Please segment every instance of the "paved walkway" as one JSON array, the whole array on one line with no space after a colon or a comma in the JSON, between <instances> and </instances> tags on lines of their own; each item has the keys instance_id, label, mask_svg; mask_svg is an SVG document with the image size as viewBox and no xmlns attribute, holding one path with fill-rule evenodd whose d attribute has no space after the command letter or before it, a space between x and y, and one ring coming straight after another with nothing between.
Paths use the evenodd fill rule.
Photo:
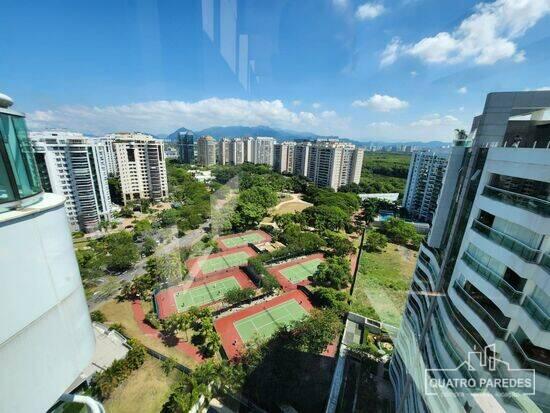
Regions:
<instances>
[{"instance_id":1,"label":"paved walkway","mask_svg":"<svg viewBox=\"0 0 550 413\"><path fill-rule=\"evenodd\" d=\"M140 329L143 333L151 337L154 337L161 341L163 336L160 332L144 322L145 316L144 312L142 308L140 300L134 300L132 303L134 318ZM179 339L176 347L181 351L199 363L203 361L204 359L197 348L191 344L183 340Z\"/></svg>"}]
</instances>

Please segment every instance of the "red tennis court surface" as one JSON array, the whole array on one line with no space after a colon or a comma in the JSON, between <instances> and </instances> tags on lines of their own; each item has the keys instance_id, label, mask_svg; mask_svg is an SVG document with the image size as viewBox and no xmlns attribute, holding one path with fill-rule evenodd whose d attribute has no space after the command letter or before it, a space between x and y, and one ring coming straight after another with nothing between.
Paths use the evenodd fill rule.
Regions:
<instances>
[{"instance_id":1,"label":"red tennis court surface","mask_svg":"<svg viewBox=\"0 0 550 413\"><path fill-rule=\"evenodd\" d=\"M159 318L163 319L178 311L175 299L175 295L177 292L186 291L193 288L227 278L234 277L242 288L250 287L255 288L253 283L243 271L238 268L234 268L221 272L215 273L211 275L197 279L191 279L188 281L178 285L159 291L154 297ZM206 306L212 305L219 301L208 303Z\"/></svg>"},{"instance_id":2,"label":"red tennis court surface","mask_svg":"<svg viewBox=\"0 0 550 413\"><path fill-rule=\"evenodd\" d=\"M294 290L276 297L266 302L262 302L226 316L218 319L214 323L215 328L221 339L222 345L228 358L233 359L241 354L245 347L244 343L241 338L234 323L262 312L267 309L272 308L289 301L294 300L309 313L313 307L305 294L298 290Z\"/></svg>"},{"instance_id":3,"label":"red tennis court surface","mask_svg":"<svg viewBox=\"0 0 550 413\"><path fill-rule=\"evenodd\" d=\"M274 276L285 291L296 290L298 285L302 285L303 286L311 284L311 281L307 279L301 281L297 283L293 283L281 272L284 270L295 266L298 264L307 263L307 262L320 259L324 261L324 257L322 253L317 253L293 260L280 264L272 266L267 268L268 272Z\"/></svg>"},{"instance_id":4,"label":"red tennis court surface","mask_svg":"<svg viewBox=\"0 0 550 413\"><path fill-rule=\"evenodd\" d=\"M191 276L195 278L201 278L216 272L229 271L233 267L238 267L239 265L228 266L217 271L203 272L201 268L211 260L217 260L222 257L230 257L236 255L240 253L245 253L250 257L256 256L258 254L250 247L246 246L244 247L234 248L230 250L220 252L201 256L188 259L185 264L188 269Z\"/></svg>"},{"instance_id":5,"label":"red tennis court surface","mask_svg":"<svg viewBox=\"0 0 550 413\"><path fill-rule=\"evenodd\" d=\"M220 249L223 251L243 246L247 246L249 242L250 243L255 244L260 244L272 241L271 240L271 236L263 231L259 230L250 230L250 231L222 236L217 239L217 243Z\"/></svg>"}]
</instances>

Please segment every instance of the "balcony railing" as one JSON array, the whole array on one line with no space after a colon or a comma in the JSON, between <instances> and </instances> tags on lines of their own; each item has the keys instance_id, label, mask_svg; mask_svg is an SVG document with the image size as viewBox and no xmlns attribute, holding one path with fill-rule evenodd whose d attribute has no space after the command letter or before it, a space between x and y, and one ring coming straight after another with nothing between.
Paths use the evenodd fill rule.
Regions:
<instances>
[{"instance_id":1,"label":"balcony railing","mask_svg":"<svg viewBox=\"0 0 550 413\"><path fill-rule=\"evenodd\" d=\"M513 192L488 185L486 185L483 192L483 195L501 202L527 210L543 216L550 216L550 202L542 199L526 195Z\"/></svg>"},{"instance_id":2,"label":"balcony railing","mask_svg":"<svg viewBox=\"0 0 550 413\"><path fill-rule=\"evenodd\" d=\"M498 321L474 298L455 280L454 288L457 293L469 306L471 310L475 312L478 316L491 330L496 337L503 338L507 332L506 328L510 319L505 317L497 317Z\"/></svg>"},{"instance_id":3,"label":"balcony railing","mask_svg":"<svg viewBox=\"0 0 550 413\"><path fill-rule=\"evenodd\" d=\"M422 262L426 267L431 276L431 277L434 281L434 284L437 284L437 281L439 277L439 273L435 268L431 262L421 253L418 258L420 262Z\"/></svg>"},{"instance_id":4,"label":"balcony railing","mask_svg":"<svg viewBox=\"0 0 550 413\"><path fill-rule=\"evenodd\" d=\"M513 333L509 335L507 340L514 353L520 360L523 368L534 369L538 372L542 373L550 377L550 365L538 360L532 358L527 355L523 349L522 345L518 341Z\"/></svg>"},{"instance_id":5,"label":"balcony railing","mask_svg":"<svg viewBox=\"0 0 550 413\"><path fill-rule=\"evenodd\" d=\"M476 219L473 221L472 228L478 233L486 238L491 240L501 246L513 252L526 261L531 262L537 262L541 252L540 250L533 248L510 236L486 225Z\"/></svg>"},{"instance_id":6,"label":"balcony railing","mask_svg":"<svg viewBox=\"0 0 550 413\"><path fill-rule=\"evenodd\" d=\"M490 268L476 260L469 252L465 251L462 257L462 259L467 265L470 268L489 282L506 296L510 302L517 303L519 302L522 296L522 292L515 289L500 276L500 275Z\"/></svg>"},{"instance_id":7,"label":"balcony railing","mask_svg":"<svg viewBox=\"0 0 550 413\"><path fill-rule=\"evenodd\" d=\"M540 263L540 264L546 271L550 273L550 253L544 253L542 256Z\"/></svg>"},{"instance_id":8,"label":"balcony railing","mask_svg":"<svg viewBox=\"0 0 550 413\"><path fill-rule=\"evenodd\" d=\"M522 304L523 309L527 312L530 316L542 329L546 330L550 330L550 317L547 313L544 308L539 305L532 297L526 296Z\"/></svg>"}]
</instances>

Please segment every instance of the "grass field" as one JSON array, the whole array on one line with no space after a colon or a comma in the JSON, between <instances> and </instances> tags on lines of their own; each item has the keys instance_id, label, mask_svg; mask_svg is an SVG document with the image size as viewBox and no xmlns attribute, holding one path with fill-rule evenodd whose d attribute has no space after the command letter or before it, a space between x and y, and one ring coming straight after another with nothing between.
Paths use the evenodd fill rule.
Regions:
<instances>
[{"instance_id":1,"label":"grass field","mask_svg":"<svg viewBox=\"0 0 550 413\"><path fill-rule=\"evenodd\" d=\"M407 299L413 272L416 261L417 253L406 248L389 242L386 248L382 253L368 253L363 251L359 265L356 282L352 298L351 311L356 313L388 323L398 327L400 323L403 310Z\"/></svg>"},{"instance_id":2,"label":"grass field","mask_svg":"<svg viewBox=\"0 0 550 413\"><path fill-rule=\"evenodd\" d=\"M288 279L291 283L295 284L300 282L306 279L310 276L314 274L322 260L316 257L315 259L301 263L299 263L293 266L285 268L280 271L283 276Z\"/></svg>"},{"instance_id":3,"label":"grass field","mask_svg":"<svg viewBox=\"0 0 550 413\"><path fill-rule=\"evenodd\" d=\"M174 296L177 308L179 312L185 311L187 309L192 306L201 306L222 299L226 292L233 288L241 288L235 277L229 277L219 280L184 291L176 292Z\"/></svg>"},{"instance_id":4,"label":"grass field","mask_svg":"<svg viewBox=\"0 0 550 413\"><path fill-rule=\"evenodd\" d=\"M143 333L140 329L135 320L130 301L117 302L116 300L111 300L102 305L99 309L106 317L108 322L107 324L118 323L124 327L125 333L129 337L138 339L141 343L166 356L170 356L187 366L192 367L196 366L196 362L191 358L175 347L167 346L159 339ZM145 313L151 310L151 303L141 303Z\"/></svg>"},{"instance_id":5,"label":"grass field","mask_svg":"<svg viewBox=\"0 0 550 413\"><path fill-rule=\"evenodd\" d=\"M233 248L247 245L247 244L251 243L253 244L262 241L264 238L260 234L256 233L250 233L239 236L228 238L223 239L222 242L225 246L229 248Z\"/></svg>"},{"instance_id":6,"label":"grass field","mask_svg":"<svg viewBox=\"0 0 550 413\"><path fill-rule=\"evenodd\" d=\"M105 410L111 413L157 412L161 411L163 405L170 393L171 387L175 384L177 376L176 370L172 372L167 377L161 368L161 362L153 358L148 356L142 366L131 374L113 393L104 403Z\"/></svg>"},{"instance_id":7,"label":"grass field","mask_svg":"<svg viewBox=\"0 0 550 413\"><path fill-rule=\"evenodd\" d=\"M212 258L208 258L198 263L203 274L207 274L213 272L220 271L228 268L242 265L247 263L249 257L246 252L241 251L230 254L224 256L220 256Z\"/></svg>"},{"instance_id":8,"label":"grass field","mask_svg":"<svg viewBox=\"0 0 550 413\"><path fill-rule=\"evenodd\" d=\"M258 335L261 338L268 338L283 325L286 325L295 320L298 320L307 315L307 311L294 299L288 301L238 321L234 323L236 329L243 342L247 342Z\"/></svg>"}]
</instances>

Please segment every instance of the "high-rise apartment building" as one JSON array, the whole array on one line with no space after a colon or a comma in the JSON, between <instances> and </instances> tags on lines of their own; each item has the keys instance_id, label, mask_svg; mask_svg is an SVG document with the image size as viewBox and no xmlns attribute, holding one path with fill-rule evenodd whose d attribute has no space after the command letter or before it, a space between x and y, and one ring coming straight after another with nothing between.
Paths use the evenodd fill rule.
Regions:
<instances>
[{"instance_id":1,"label":"high-rise apartment building","mask_svg":"<svg viewBox=\"0 0 550 413\"><path fill-rule=\"evenodd\" d=\"M168 189L166 169L164 154L164 141L155 139L152 136L136 132L130 133L117 133L114 145L116 154L122 193L124 203L135 200L144 199L150 199L154 201L160 201L168 195Z\"/></svg>"},{"instance_id":2,"label":"high-rise apartment building","mask_svg":"<svg viewBox=\"0 0 550 413\"><path fill-rule=\"evenodd\" d=\"M217 159L218 163L222 165L224 165L230 163L230 150L231 140L227 138L221 138L218 142Z\"/></svg>"},{"instance_id":3,"label":"high-rise apartment building","mask_svg":"<svg viewBox=\"0 0 550 413\"><path fill-rule=\"evenodd\" d=\"M195 155L196 147L195 149L194 134L190 131L183 132L179 132L177 138L177 142L179 158L179 162L189 164L194 164L196 159Z\"/></svg>"},{"instance_id":4,"label":"high-rise apartment building","mask_svg":"<svg viewBox=\"0 0 550 413\"><path fill-rule=\"evenodd\" d=\"M280 173L294 173L294 158L296 143L294 142L282 142L280 143L276 143L274 147L274 170Z\"/></svg>"},{"instance_id":5,"label":"high-rise apartment building","mask_svg":"<svg viewBox=\"0 0 550 413\"><path fill-rule=\"evenodd\" d=\"M306 177L308 173L309 157L311 145L312 145L310 141L301 141L296 143L294 150L294 163L293 172L298 175Z\"/></svg>"},{"instance_id":6,"label":"high-rise apartment building","mask_svg":"<svg viewBox=\"0 0 550 413\"><path fill-rule=\"evenodd\" d=\"M96 230L101 220L111 220L111 202L108 185L107 158L107 151L105 142L87 138L78 133L50 130L52 131L31 132L30 137L43 186L46 191L55 193L65 197L65 208L72 230L88 232Z\"/></svg>"},{"instance_id":7,"label":"high-rise apartment building","mask_svg":"<svg viewBox=\"0 0 550 413\"><path fill-rule=\"evenodd\" d=\"M307 177L319 186L324 187L330 187L336 190L340 187L352 183L359 183L360 176L363 157L363 151L357 148L352 144L344 143L332 140L323 141L319 140L308 146L308 150ZM299 164L299 168L294 172L305 170L304 166Z\"/></svg>"},{"instance_id":8,"label":"high-rise apartment building","mask_svg":"<svg viewBox=\"0 0 550 413\"><path fill-rule=\"evenodd\" d=\"M390 377L394 387L396 412L550 412L550 200L550 92L489 93L482 114L474 118L469 138L457 140L451 151L443 184L428 241L422 244L390 368Z\"/></svg>"},{"instance_id":9,"label":"high-rise apartment building","mask_svg":"<svg viewBox=\"0 0 550 413\"><path fill-rule=\"evenodd\" d=\"M197 160L198 164L205 166L215 165L216 161L216 142L213 137L209 136L203 136L198 139L197 144Z\"/></svg>"},{"instance_id":10,"label":"high-rise apartment building","mask_svg":"<svg viewBox=\"0 0 550 413\"><path fill-rule=\"evenodd\" d=\"M244 162L254 163L254 154L255 138L251 137L246 137L243 139L244 157Z\"/></svg>"},{"instance_id":11,"label":"high-rise apartment building","mask_svg":"<svg viewBox=\"0 0 550 413\"><path fill-rule=\"evenodd\" d=\"M241 164L245 162L245 157L244 142L241 138L236 138L231 140L230 145L230 151L229 160L231 164L237 165Z\"/></svg>"},{"instance_id":12,"label":"high-rise apartment building","mask_svg":"<svg viewBox=\"0 0 550 413\"><path fill-rule=\"evenodd\" d=\"M46 412L90 363L95 350L95 340L66 216L64 196L43 192L23 115L11 109L11 99L0 93L0 255L2 286L0 344L0 412ZM98 412L103 408L95 401L85 398Z\"/></svg>"},{"instance_id":13,"label":"high-rise apartment building","mask_svg":"<svg viewBox=\"0 0 550 413\"><path fill-rule=\"evenodd\" d=\"M265 164L273 167L274 157L274 149L275 139L270 137L258 137L254 139L253 152L253 162L256 164Z\"/></svg>"},{"instance_id":14,"label":"high-rise apartment building","mask_svg":"<svg viewBox=\"0 0 550 413\"><path fill-rule=\"evenodd\" d=\"M440 151L436 152L427 150L413 153L408 173L403 200L403 205L411 219L424 222L431 222L435 211L445 172L447 165L448 153Z\"/></svg>"},{"instance_id":15,"label":"high-rise apartment building","mask_svg":"<svg viewBox=\"0 0 550 413\"><path fill-rule=\"evenodd\" d=\"M106 159L107 172L109 176L118 176L118 168L116 155L114 146L115 136L114 134L110 134L96 139L94 140L99 141L105 145Z\"/></svg>"}]
</instances>

